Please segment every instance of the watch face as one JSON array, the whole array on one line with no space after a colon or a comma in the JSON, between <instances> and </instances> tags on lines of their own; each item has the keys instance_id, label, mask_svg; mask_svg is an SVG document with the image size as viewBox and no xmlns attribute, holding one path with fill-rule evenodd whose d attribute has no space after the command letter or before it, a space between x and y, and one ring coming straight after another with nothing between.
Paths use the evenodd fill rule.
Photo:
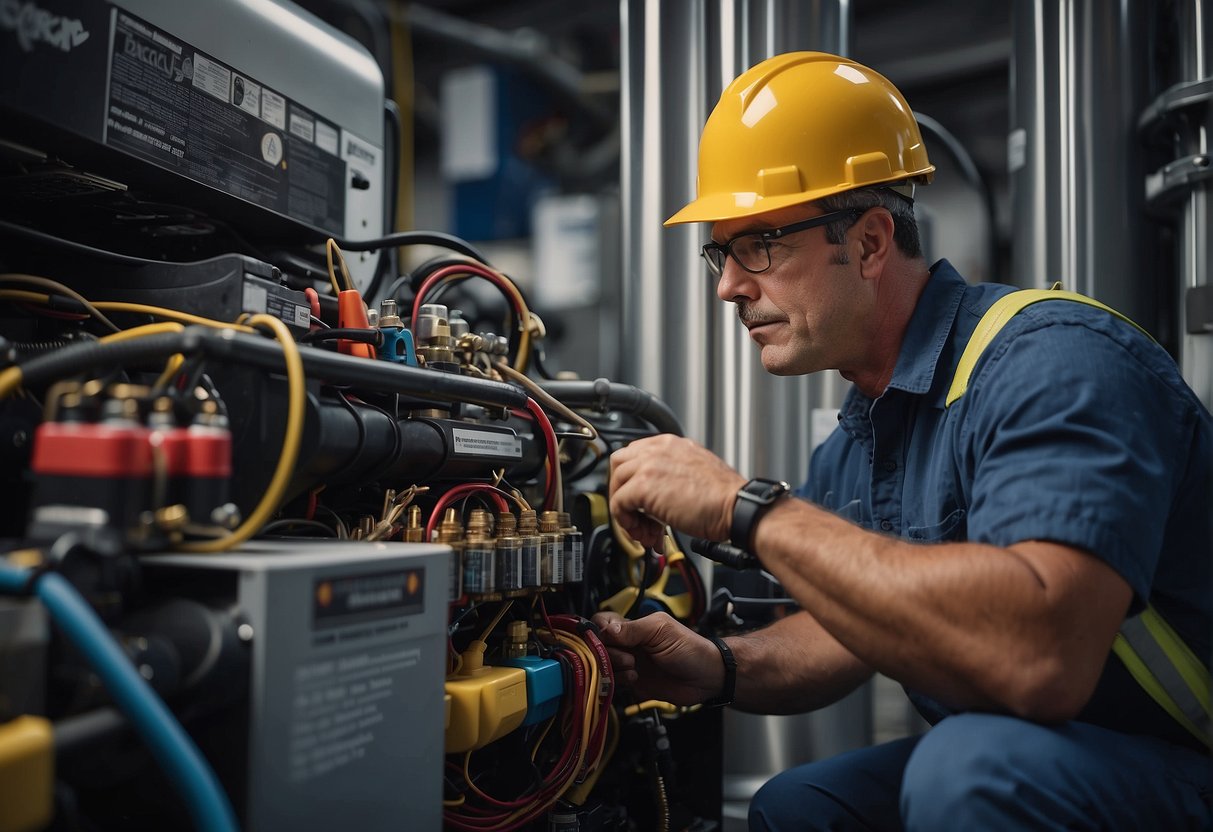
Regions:
<instances>
[{"instance_id":1,"label":"watch face","mask_svg":"<svg viewBox=\"0 0 1213 832\"><path fill-rule=\"evenodd\" d=\"M790 490L786 482L762 479L753 479L743 487L743 491L760 502L768 503Z\"/></svg>"}]
</instances>

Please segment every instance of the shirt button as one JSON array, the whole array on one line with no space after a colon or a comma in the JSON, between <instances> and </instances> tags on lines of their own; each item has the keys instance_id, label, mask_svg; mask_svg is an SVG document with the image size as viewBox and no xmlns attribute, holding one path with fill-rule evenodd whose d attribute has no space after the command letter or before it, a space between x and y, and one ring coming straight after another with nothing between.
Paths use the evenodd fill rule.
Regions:
<instances>
[{"instance_id":1,"label":"shirt button","mask_svg":"<svg viewBox=\"0 0 1213 832\"><path fill-rule=\"evenodd\" d=\"M891 473L897 470L898 464L895 459L887 459L883 465L885 471Z\"/></svg>"},{"instance_id":2,"label":"shirt button","mask_svg":"<svg viewBox=\"0 0 1213 832\"><path fill-rule=\"evenodd\" d=\"M885 519L880 521L880 528L885 531L889 531L894 527L890 520Z\"/></svg>"}]
</instances>

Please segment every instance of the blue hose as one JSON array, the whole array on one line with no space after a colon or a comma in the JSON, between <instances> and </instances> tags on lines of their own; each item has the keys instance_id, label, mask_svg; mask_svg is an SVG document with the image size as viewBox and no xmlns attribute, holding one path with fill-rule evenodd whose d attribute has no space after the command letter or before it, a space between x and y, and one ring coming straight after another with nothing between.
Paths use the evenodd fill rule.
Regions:
<instances>
[{"instance_id":1,"label":"blue hose","mask_svg":"<svg viewBox=\"0 0 1213 832\"><path fill-rule=\"evenodd\" d=\"M101 679L113 700L130 721L186 804L195 828L206 832L238 829L233 809L215 774L197 747L164 703L139 674L92 609L68 581L57 573L49 572L37 579L34 590L66 637L78 648ZM27 571L0 566L0 593L17 594L24 592L29 575Z\"/></svg>"}]
</instances>

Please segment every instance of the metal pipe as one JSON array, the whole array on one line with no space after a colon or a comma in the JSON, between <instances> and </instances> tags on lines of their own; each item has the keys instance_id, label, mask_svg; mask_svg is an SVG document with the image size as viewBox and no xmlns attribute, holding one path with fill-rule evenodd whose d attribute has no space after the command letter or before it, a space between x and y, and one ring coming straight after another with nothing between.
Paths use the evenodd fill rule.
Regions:
<instances>
[{"instance_id":1,"label":"metal pipe","mask_svg":"<svg viewBox=\"0 0 1213 832\"><path fill-rule=\"evenodd\" d=\"M1213 239L1213 207L1209 178L1193 182L1183 206L1178 233L1180 284L1179 304L1180 366L1186 380L1207 407L1213 408L1213 331L1193 332L1186 324L1187 305L1195 302L1194 291L1209 291L1210 271L1213 265L1209 242ZM1213 13L1204 0L1188 0L1180 4L1180 20L1178 26L1181 82L1205 81L1213 76ZM1192 160L1202 159L1209 166L1213 129L1213 103L1206 102L1195 117L1186 121L1187 128L1180 133L1180 154Z\"/></svg>"},{"instance_id":2,"label":"metal pipe","mask_svg":"<svg viewBox=\"0 0 1213 832\"><path fill-rule=\"evenodd\" d=\"M1045 287L1060 279L1066 287L1095 297L1151 328L1158 314L1152 287L1140 277L1146 273L1142 153L1137 146L1135 124L1146 97L1145 4L1137 0L1109 4L1100 0L1020 0L1013 6L1012 111L1009 145L1013 222L1012 275L1017 285Z\"/></svg>"}]
</instances>

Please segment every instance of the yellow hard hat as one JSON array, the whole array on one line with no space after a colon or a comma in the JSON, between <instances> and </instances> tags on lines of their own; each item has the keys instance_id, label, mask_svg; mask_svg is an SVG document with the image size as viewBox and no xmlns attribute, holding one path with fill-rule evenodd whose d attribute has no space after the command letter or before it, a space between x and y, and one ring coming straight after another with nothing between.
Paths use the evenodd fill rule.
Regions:
<instances>
[{"instance_id":1,"label":"yellow hard hat","mask_svg":"<svg viewBox=\"0 0 1213 832\"><path fill-rule=\"evenodd\" d=\"M737 77L724 92L705 125L700 142L696 198L664 223L712 222L750 216L870 185L930 182L933 172L914 115L898 90L884 76L846 58L819 52L792 52L767 59Z\"/></svg>"}]
</instances>

